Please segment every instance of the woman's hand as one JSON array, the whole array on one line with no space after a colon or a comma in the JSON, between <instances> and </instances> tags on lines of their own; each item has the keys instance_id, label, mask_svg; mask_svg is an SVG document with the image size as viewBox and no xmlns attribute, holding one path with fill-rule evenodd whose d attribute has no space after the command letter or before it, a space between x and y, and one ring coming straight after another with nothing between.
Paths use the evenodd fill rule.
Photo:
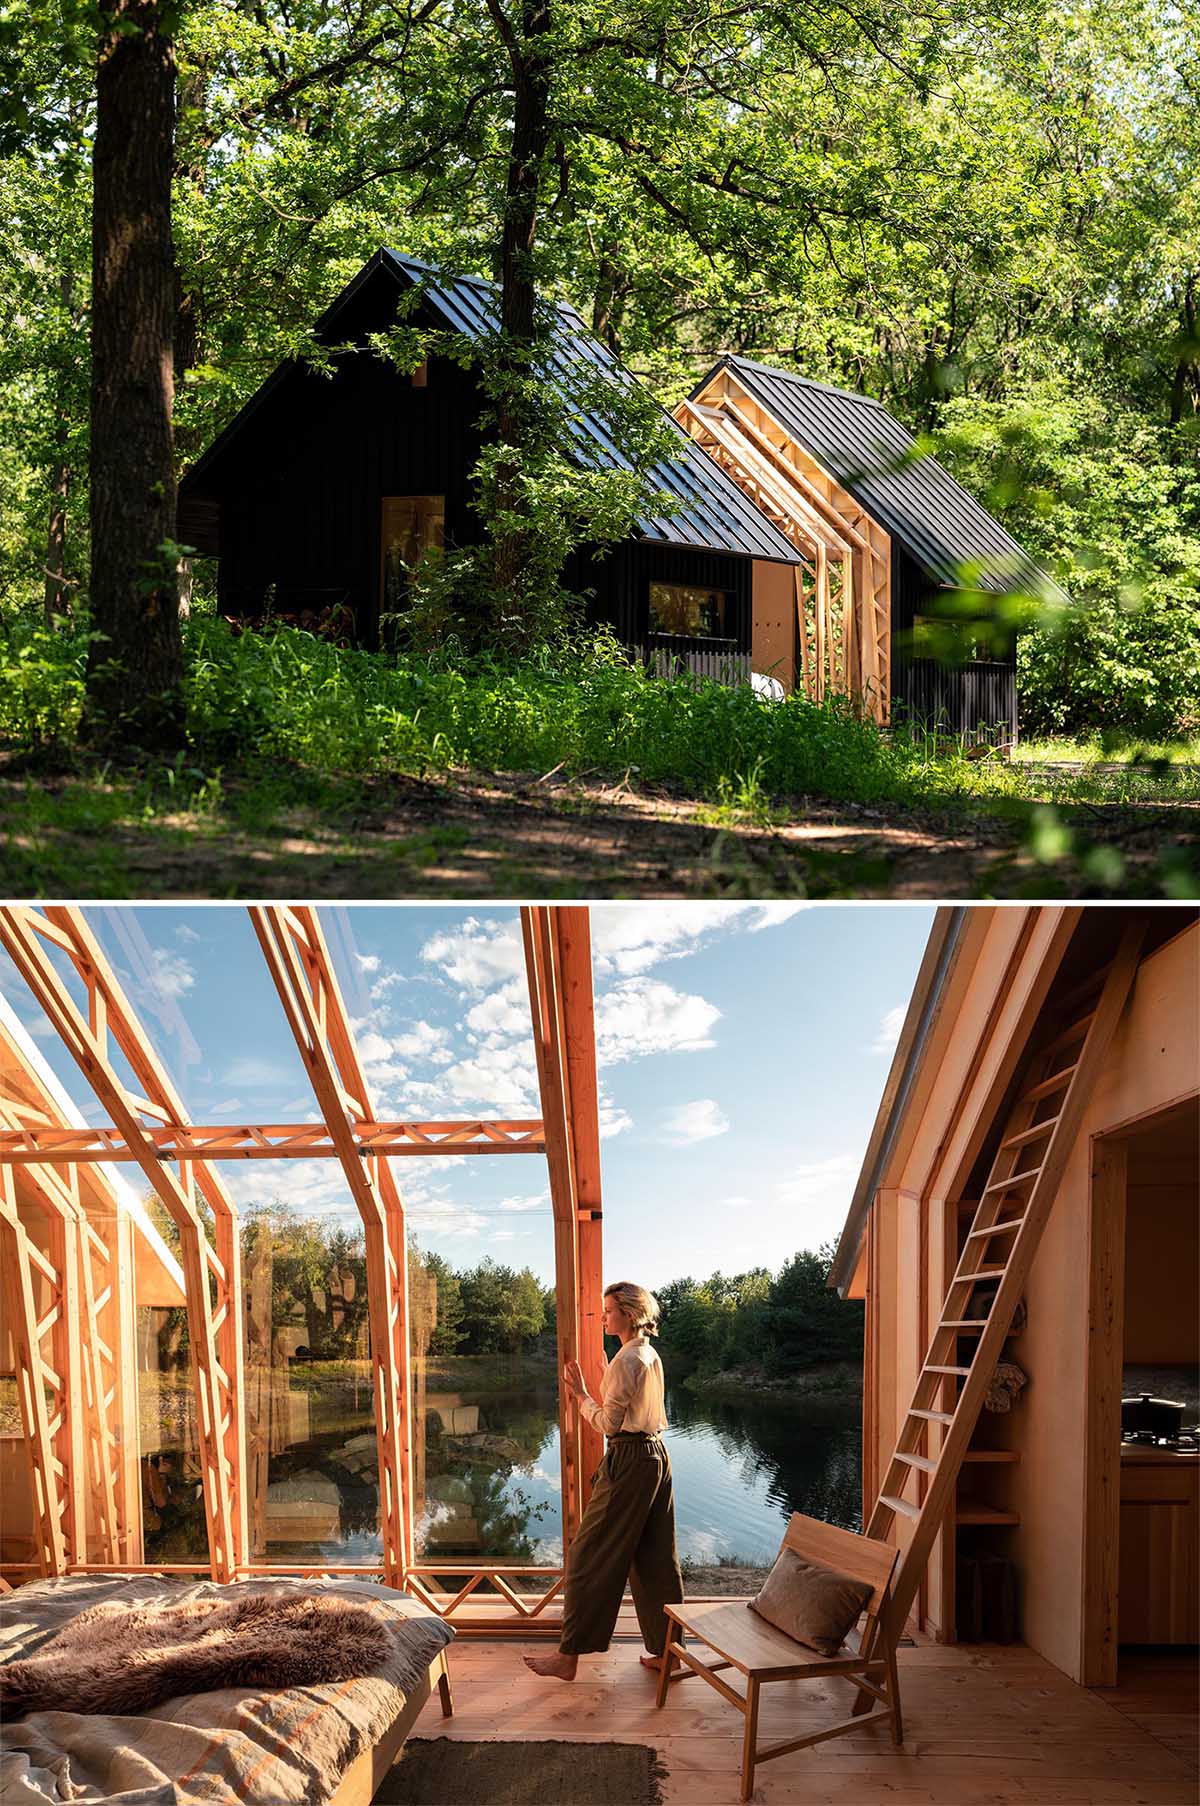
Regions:
<instances>
[{"instance_id":1,"label":"woman's hand","mask_svg":"<svg viewBox=\"0 0 1200 1806\"><path fill-rule=\"evenodd\" d=\"M564 1368L564 1376L568 1387L574 1395L580 1398L589 1398L590 1394L580 1364L576 1361L569 1361Z\"/></svg>"}]
</instances>

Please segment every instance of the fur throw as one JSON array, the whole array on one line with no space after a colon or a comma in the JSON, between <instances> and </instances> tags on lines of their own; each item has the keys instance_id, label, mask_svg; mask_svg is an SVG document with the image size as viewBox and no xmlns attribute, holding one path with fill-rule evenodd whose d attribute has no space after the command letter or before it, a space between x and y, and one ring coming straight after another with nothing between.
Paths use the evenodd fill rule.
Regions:
<instances>
[{"instance_id":1,"label":"fur throw","mask_svg":"<svg viewBox=\"0 0 1200 1806\"><path fill-rule=\"evenodd\" d=\"M347 1680L381 1667L393 1648L387 1629L366 1605L352 1605L330 1594L275 1596L252 1593L236 1601L200 1601L180 1606L128 1608L113 1604L99 1605L78 1615L36 1655L0 1666L0 1705L6 1718L38 1711L123 1714L144 1711L174 1696L229 1687L276 1689Z\"/></svg>"}]
</instances>

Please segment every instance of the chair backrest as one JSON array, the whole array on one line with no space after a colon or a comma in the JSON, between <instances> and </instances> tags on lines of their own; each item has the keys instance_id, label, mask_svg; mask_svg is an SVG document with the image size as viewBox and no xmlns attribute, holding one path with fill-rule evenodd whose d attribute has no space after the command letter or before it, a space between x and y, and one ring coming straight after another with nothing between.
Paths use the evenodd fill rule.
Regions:
<instances>
[{"instance_id":1,"label":"chair backrest","mask_svg":"<svg viewBox=\"0 0 1200 1806\"><path fill-rule=\"evenodd\" d=\"M893 1545L827 1524L795 1512L786 1530L782 1547L790 1549L802 1558L835 1569L874 1588L866 1609L868 1618L874 1620L886 1595L900 1550Z\"/></svg>"}]
</instances>

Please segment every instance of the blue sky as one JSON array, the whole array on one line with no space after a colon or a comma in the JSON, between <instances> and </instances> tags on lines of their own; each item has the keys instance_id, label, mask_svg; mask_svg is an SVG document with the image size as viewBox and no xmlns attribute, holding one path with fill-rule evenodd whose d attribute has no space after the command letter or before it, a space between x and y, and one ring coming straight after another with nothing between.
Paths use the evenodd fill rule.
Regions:
<instances>
[{"instance_id":1,"label":"blue sky","mask_svg":"<svg viewBox=\"0 0 1200 1806\"><path fill-rule=\"evenodd\" d=\"M601 1096L606 1276L657 1286L682 1275L778 1266L795 1251L835 1238L841 1227L932 919L930 906L594 904L592 918ZM539 1114L517 908L323 906L321 913L381 1119ZM245 909L230 906L89 909L88 916L197 1123L304 1121L316 1109ZM463 1268L489 1255L552 1280L552 1239L545 1162L539 1155L396 1161L416 1240ZM222 1173L239 1204L282 1198L307 1215L355 1217L337 1162L223 1162ZM103 1120L71 1060L51 1037L15 971L0 958L0 985L90 1122Z\"/></svg>"}]
</instances>

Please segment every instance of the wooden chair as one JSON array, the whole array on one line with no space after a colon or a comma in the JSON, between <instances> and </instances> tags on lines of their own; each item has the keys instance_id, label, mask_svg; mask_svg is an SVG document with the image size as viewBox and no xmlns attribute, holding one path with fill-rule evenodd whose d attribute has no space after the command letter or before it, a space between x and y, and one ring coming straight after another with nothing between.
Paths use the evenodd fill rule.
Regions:
<instances>
[{"instance_id":1,"label":"wooden chair","mask_svg":"<svg viewBox=\"0 0 1200 1806\"><path fill-rule=\"evenodd\" d=\"M886 1601L899 1551L890 1545L821 1523L798 1513L792 1516L781 1548L789 1548L804 1559L835 1569L874 1588L859 1632L852 1629L841 1653L831 1659L819 1654L769 1624L741 1601L668 1604L668 1637L658 1684L657 1705L664 1706L670 1684L699 1675L741 1711L745 1719L741 1800L750 1799L756 1764L885 1719L890 1720L893 1744L900 1745L903 1735L894 1638L887 1624ZM760 1748L757 1732L760 1688L769 1681L822 1678L842 1675L854 1684L857 1702L870 1694L883 1708L857 1714L830 1727ZM681 1632L709 1647L721 1660L699 1661L678 1639ZM733 1668L745 1676L745 1693L716 1677L719 1670ZM677 1661L687 1666L676 1674Z\"/></svg>"}]
</instances>

